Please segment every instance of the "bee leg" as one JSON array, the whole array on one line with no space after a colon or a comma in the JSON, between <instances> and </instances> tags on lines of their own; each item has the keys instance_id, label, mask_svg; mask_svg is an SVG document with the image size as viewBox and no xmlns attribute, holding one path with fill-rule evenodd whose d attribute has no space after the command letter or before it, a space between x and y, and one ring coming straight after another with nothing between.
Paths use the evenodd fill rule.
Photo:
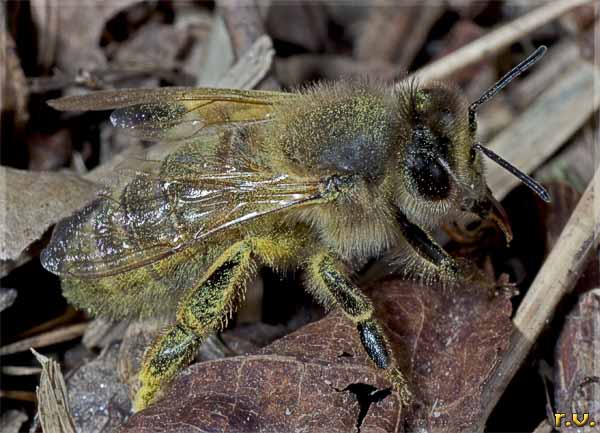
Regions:
<instances>
[{"instance_id":1,"label":"bee leg","mask_svg":"<svg viewBox=\"0 0 600 433\"><path fill-rule=\"evenodd\" d=\"M460 266L451 255L450 255L425 231L415 224L409 221L407 217L402 213L398 212L397 218L403 235L412 248L418 255L422 259L434 266L446 276L448 280L453 280L459 271Z\"/></svg>"},{"instance_id":2,"label":"bee leg","mask_svg":"<svg viewBox=\"0 0 600 433\"><path fill-rule=\"evenodd\" d=\"M188 292L183 298L178 309L176 324L167 329L161 336L156 339L144 357L140 374L141 385L134 402L134 410L138 411L149 405L156 397L163 386L191 361L203 341L215 330L223 326L242 296L246 283L253 273L255 267L250 243L241 241L228 248L223 254L209 269L200 285Z\"/></svg>"},{"instance_id":3,"label":"bee leg","mask_svg":"<svg viewBox=\"0 0 600 433\"><path fill-rule=\"evenodd\" d=\"M497 287L496 283L488 277L471 262L464 259L455 259L450 255L425 231L415 224L411 223L403 214L399 213L398 218L403 236L421 260L421 266L434 266L437 275L441 276L441 281L450 283L459 281L468 281L490 290L495 290ZM412 263L413 267L415 264L419 267L419 263Z\"/></svg>"},{"instance_id":4,"label":"bee leg","mask_svg":"<svg viewBox=\"0 0 600 433\"><path fill-rule=\"evenodd\" d=\"M357 286L353 284L330 255L326 253L318 253L309 259L307 269L309 289L318 301L328 307L338 305L346 316L356 324L361 342L367 354L377 367L384 370L396 389L400 394L403 403L408 404L411 399L411 394L405 377L398 367L388 341L381 327L373 315L373 305L369 298L365 296Z\"/></svg>"}]
</instances>

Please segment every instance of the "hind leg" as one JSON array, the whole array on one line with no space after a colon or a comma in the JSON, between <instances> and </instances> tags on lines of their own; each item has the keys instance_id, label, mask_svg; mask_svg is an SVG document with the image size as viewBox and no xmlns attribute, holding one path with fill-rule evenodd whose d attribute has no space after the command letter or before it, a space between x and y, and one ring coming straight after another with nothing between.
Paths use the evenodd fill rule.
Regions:
<instances>
[{"instance_id":1,"label":"hind leg","mask_svg":"<svg viewBox=\"0 0 600 433\"><path fill-rule=\"evenodd\" d=\"M137 412L150 404L164 385L168 382L184 367L189 363L206 337L224 325L228 314L232 313L237 303L241 300L247 280L253 275L255 267L248 242L242 241L228 248L208 271L201 284L188 292L182 300L178 309L176 323L155 340L145 355L140 373L141 387L136 396L134 408Z\"/></svg>"},{"instance_id":2,"label":"hind leg","mask_svg":"<svg viewBox=\"0 0 600 433\"><path fill-rule=\"evenodd\" d=\"M403 403L408 404L411 398L411 394L404 376L398 367L386 337L379 323L373 316L373 307L371 301L361 292L360 288L352 283L332 257L325 252L315 254L309 259L307 268L309 288L317 299L323 304L330 306L336 305L340 307L346 316L356 324L360 339L366 353L376 366L384 371L399 393Z\"/></svg>"},{"instance_id":3,"label":"hind leg","mask_svg":"<svg viewBox=\"0 0 600 433\"><path fill-rule=\"evenodd\" d=\"M250 237L236 243L227 249L208 270L198 286L189 291L180 302L175 324L166 330L164 334L156 339L145 355L140 373L141 387L135 398L134 410L140 410L149 405L156 397L165 384L169 382L177 373L189 363L202 343L212 332L225 326L228 318L243 299L246 284L256 271L256 258L260 259L261 263L276 269L280 266L288 266L295 258L303 242L302 238L295 237L290 233L281 231L258 237Z\"/></svg>"}]
</instances>

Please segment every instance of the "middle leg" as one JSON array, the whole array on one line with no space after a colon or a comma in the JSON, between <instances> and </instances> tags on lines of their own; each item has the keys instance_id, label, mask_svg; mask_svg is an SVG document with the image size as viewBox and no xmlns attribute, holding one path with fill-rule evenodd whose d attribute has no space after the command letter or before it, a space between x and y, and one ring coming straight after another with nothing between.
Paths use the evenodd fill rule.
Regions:
<instances>
[{"instance_id":1,"label":"middle leg","mask_svg":"<svg viewBox=\"0 0 600 433\"><path fill-rule=\"evenodd\" d=\"M339 306L347 317L355 323L362 344L367 354L377 367L385 371L388 377L400 394L401 399L404 404L409 404L411 397L411 393L404 375L398 367L388 341L381 327L373 315L374 310L372 303L361 291L359 287L352 283L338 263L327 252L321 252L314 255L309 259L307 268L309 289L318 301L327 307Z\"/></svg>"}]
</instances>

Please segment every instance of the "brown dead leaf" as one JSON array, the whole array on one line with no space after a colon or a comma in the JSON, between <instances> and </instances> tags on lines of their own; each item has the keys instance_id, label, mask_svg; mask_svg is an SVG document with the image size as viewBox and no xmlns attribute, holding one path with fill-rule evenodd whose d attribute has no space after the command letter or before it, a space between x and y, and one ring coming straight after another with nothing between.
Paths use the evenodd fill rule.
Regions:
<instances>
[{"instance_id":1,"label":"brown dead leaf","mask_svg":"<svg viewBox=\"0 0 600 433\"><path fill-rule=\"evenodd\" d=\"M99 2L95 0L88 0L70 3L65 3L58 0L33 0L31 4L32 10L32 16L37 28L41 64L48 67L55 63L63 72L74 73L81 69L89 70L106 67L106 58L99 45L101 33L109 19L132 4L138 3L140 0L116 0Z\"/></svg>"},{"instance_id":2,"label":"brown dead leaf","mask_svg":"<svg viewBox=\"0 0 600 433\"><path fill-rule=\"evenodd\" d=\"M70 135L68 129L60 129L52 134L34 133L28 135L27 140L29 159L29 169L35 171L55 171L66 165L70 160L73 152L73 148Z\"/></svg>"},{"instance_id":3,"label":"brown dead leaf","mask_svg":"<svg viewBox=\"0 0 600 433\"><path fill-rule=\"evenodd\" d=\"M509 300L504 297L490 298L487 292L467 287L443 290L439 288L425 287L397 280L379 283L371 293L379 318L384 318L391 342L410 378L416 399L413 407L402 410L397 393L388 391L390 384L369 364L353 324L337 311L277 341L256 354L194 364L178 377L160 402L131 418L118 432L218 432L286 432L299 431L322 432L398 432L405 431L456 432L468 431L479 421L482 387L507 344L511 329Z\"/></svg>"},{"instance_id":4,"label":"brown dead leaf","mask_svg":"<svg viewBox=\"0 0 600 433\"><path fill-rule=\"evenodd\" d=\"M368 62L387 62L392 63L404 70L408 70L419 51L423 46L433 25L442 15L446 7L443 3L412 2L401 7L385 7L380 4L371 8L369 15L363 24L363 29L356 43L355 56L359 61ZM410 37L405 36L410 33Z\"/></svg>"},{"instance_id":5,"label":"brown dead leaf","mask_svg":"<svg viewBox=\"0 0 600 433\"><path fill-rule=\"evenodd\" d=\"M6 167L0 167L0 177L5 185L3 193L0 197L0 220L4 221L0 228L0 239L4 239L0 246L0 261L15 261L28 246L39 239L48 229L52 225L93 199L100 189L97 185L82 179L76 176L63 173L35 172L19 170ZM10 271L10 266L6 266L2 268Z\"/></svg>"},{"instance_id":6,"label":"brown dead leaf","mask_svg":"<svg viewBox=\"0 0 600 433\"><path fill-rule=\"evenodd\" d=\"M562 231L569 219L582 195L576 191L573 187L566 183L562 182L553 182L546 185L548 190L552 198L552 203L541 205L543 213L541 220L545 223L545 228L544 232L546 236L545 242L546 248L546 254L550 253L557 241Z\"/></svg>"},{"instance_id":7,"label":"brown dead leaf","mask_svg":"<svg viewBox=\"0 0 600 433\"><path fill-rule=\"evenodd\" d=\"M116 47L112 57L113 65L119 67L138 65L142 65L148 68L160 66L165 69L176 69L179 65L177 58L191 41L192 34L183 27L178 28L172 25L168 25L154 22L150 22L133 35L130 39Z\"/></svg>"},{"instance_id":8,"label":"brown dead leaf","mask_svg":"<svg viewBox=\"0 0 600 433\"><path fill-rule=\"evenodd\" d=\"M591 417L600 412L600 366L597 361L600 356L600 342L597 333L600 328L600 289L594 289L582 295L574 309L569 314L555 350L556 363L555 376L555 398L556 412L569 414L574 413L589 413ZM586 426L577 430L586 433L597 431L597 427Z\"/></svg>"}]
</instances>

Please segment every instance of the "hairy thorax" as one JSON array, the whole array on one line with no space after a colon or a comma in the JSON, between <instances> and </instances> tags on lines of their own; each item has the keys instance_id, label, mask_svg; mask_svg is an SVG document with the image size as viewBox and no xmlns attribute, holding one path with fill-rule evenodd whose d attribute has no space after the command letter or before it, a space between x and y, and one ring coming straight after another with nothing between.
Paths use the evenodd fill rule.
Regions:
<instances>
[{"instance_id":1,"label":"hairy thorax","mask_svg":"<svg viewBox=\"0 0 600 433\"><path fill-rule=\"evenodd\" d=\"M375 181L382 176L387 156L392 142L393 120L387 93L382 89L364 84L347 84L322 85L304 92L297 100L283 102L274 109L273 118L264 136L265 150L271 160L271 167L300 176L317 176L354 174Z\"/></svg>"},{"instance_id":2,"label":"hairy thorax","mask_svg":"<svg viewBox=\"0 0 600 433\"><path fill-rule=\"evenodd\" d=\"M388 202L392 192L387 191L384 182L386 171L390 169L395 142L395 119L392 109L391 95L382 87L364 83L345 83L333 85L323 85L304 92L300 98L292 103L283 103L274 110L272 122L264 137L265 152L270 158L270 167L298 178L321 178L335 177L344 179L348 187L342 188L334 201L295 210L291 215L291 220L307 224L314 229L321 242L345 260L360 259L378 254L393 244L396 234L393 210Z\"/></svg>"}]
</instances>

